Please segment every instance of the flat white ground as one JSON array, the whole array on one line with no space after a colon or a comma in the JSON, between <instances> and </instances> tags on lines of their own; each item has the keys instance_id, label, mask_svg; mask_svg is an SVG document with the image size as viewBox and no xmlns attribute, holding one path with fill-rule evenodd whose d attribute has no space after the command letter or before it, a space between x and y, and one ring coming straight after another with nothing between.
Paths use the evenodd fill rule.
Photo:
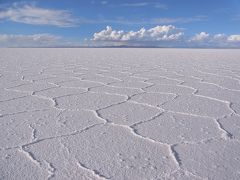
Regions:
<instances>
[{"instance_id":1,"label":"flat white ground","mask_svg":"<svg viewBox=\"0 0 240 180\"><path fill-rule=\"evenodd\" d=\"M158 49L0 49L0 179L16 179L21 180L54 179L58 180L67 179L125 179L133 180L148 179L180 179L184 180L205 179L229 179L236 180L240 179L240 50Z\"/></svg>"}]
</instances>

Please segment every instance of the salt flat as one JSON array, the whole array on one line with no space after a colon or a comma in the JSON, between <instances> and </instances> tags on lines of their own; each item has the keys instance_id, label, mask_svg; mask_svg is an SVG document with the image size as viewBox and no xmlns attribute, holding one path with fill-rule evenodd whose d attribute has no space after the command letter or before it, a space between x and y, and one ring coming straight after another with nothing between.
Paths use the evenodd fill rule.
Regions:
<instances>
[{"instance_id":1,"label":"salt flat","mask_svg":"<svg viewBox=\"0 0 240 180\"><path fill-rule=\"evenodd\" d=\"M150 179L178 179L183 180L192 179L231 179L235 180L240 179L240 50L186 49L0 49L0 179L58 179L127 179L131 180Z\"/></svg>"}]
</instances>

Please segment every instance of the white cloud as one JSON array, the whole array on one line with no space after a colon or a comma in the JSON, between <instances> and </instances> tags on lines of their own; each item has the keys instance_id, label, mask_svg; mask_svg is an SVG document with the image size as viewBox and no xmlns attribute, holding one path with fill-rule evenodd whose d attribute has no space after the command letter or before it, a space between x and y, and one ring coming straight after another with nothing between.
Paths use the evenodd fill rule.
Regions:
<instances>
[{"instance_id":1,"label":"white cloud","mask_svg":"<svg viewBox=\"0 0 240 180\"><path fill-rule=\"evenodd\" d=\"M60 38L60 37L52 35L45 33L44 34L40 34L26 35L14 35L0 34L0 42L2 42L12 40L23 40L40 41L45 41L49 42L50 41L54 41Z\"/></svg>"},{"instance_id":2,"label":"white cloud","mask_svg":"<svg viewBox=\"0 0 240 180\"><path fill-rule=\"evenodd\" d=\"M49 47L68 46L75 46L79 45L79 44L72 42L70 42L65 40L59 36L58 36L45 33L44 34L40 34L24 35L19 34L15 35L11 34L0 34L0 47Z\"/></svg>"},{"instance_id":3,"label":"white cloud","mask_svg":"<svg viewBox=\"0 0 240 180\"><path fill-rule=\"evenodd\" d=\"M50 9L37 7L35 4L17 3L13 3L11 7L6 7L0 11L0 21L3 20L11 21L21 23L36 25L49 25L61 27L70 27L77 26L81 24L103 24L107 23L116 24L135 24L144 25L149 24L156 25L163 24L184 23L188 23L202 21L206 20L206 16L184 17L171 18L167 17L156 18L144 19L132 19L132 20L124 18L106 19L103 18L93 19L84 18L84 17L73 18L71 12L67 11L68 10ZM158 3L140 2L138 3L128 3L120 4L120 6L136 7L145 6L152 6L158 8L167 9L166 5ZM101 4L104 5L108 4L108 1L100 1ZM92 4L95 4L95 1L91 1Z\"/></svg>"},{"instance_id":4,"label":"white cloud","mask_svg":"<svg viewBox=\"0 0 240 180\"><path fill-rule=\"evenodd\" d=\"M122 6L133 7L140 7L149 5L149 3L147 2L139 2L137 3L126 3L122 4Z\"/></svg>"},{"instance_id":5,"label":"white cloud","mask_svg":"<svg viewBox=\"0 0 240 180\"><path fill-rule=\"evenodd\" d=\"M94 34L93 39L90 41L85 40L83 44L80 42L73 42L58 36L46 33L40 34L25 35L17 34L16 35L10 34L0 34L0 47L69 47L90 46L117 46L121 45L130 46L147 46L170 47L210 47L233 48L240 48L240 35L231 35L219 34L211 35L208 33L200 33L191 38L185 37L182 31L174 26L168 25L170 26L157 26L153 28L148 29L142 28L137 31L128 31L126 32L122 30L118 31L114 30L109 26L105 29L100 32Z\"/></svg>"},{"instance_id":6,"label":"white cloud","mask_svg":"<svg viewBox=\"0 0 240 180\"><path fill-rule=\"evenodd\" d=\"M221 43L221 44L226 43L224 44L229 43L240 43L240 35L230 35L228 36L224 34L219 34L211 35L205 32L200 32L202 33L197 34L189 40L192 42L196 42L214 44Z\"/></svg>"},{"instance_id":7,"label":"white cloud","mask_svg":"<svg viewBox=\"0 0 240 180\"><path fill-rule=\"evenodd\" d=\"M227 40L227 35L223 34L217 34L213 36L213 40L222 42Z\"/></svg>"},{"instance_id":8,"label":"white cloud","mask_svg":"<svg viewBox=\"0 0 240 180\"><path fill-rule=\"evenodd\" d=\"M131 31L125 32L121 30L119 31L114 30L109 26L106 27L106 29L94 34L93 40L96 41L173 41L178 40L182 37L184 33L179 29L174 26L170 25L166 25L168 26L157 26L153 28L149 29L141 28L140 30L136 31Z\"/></svg>"},{"instance_id":9,"label":"white cloud","mask_svg":"<svg viewBox=\"0 0 240 180\"><path fill-rule=\"evenodd\" d=\"M154 24L165 24L180 23L188 23L195 22L204 21L208 18L205 16L197 16L193 17L186 17L170 18L166 17L160 18L156 18L150 19L145 23Z\"/></svg>"},{"instance_id":10,"label":"white cloud","mask_svg":"<svg viewBox=\"0 0 240 180\"><path fill-rule=\"evenodd\" d=\"M227 39L228 41L233 42L240 42L240 35L230 35Z\"/></svg>"},{"instance_id":11,"label":"white cloud","mask_svg":"<svg viewBox=\"0 0 240 180\"><path fill-rule=\"evenodd\" d=\"M119 31L111 30L113 29L109 26L107 26L106 29L101 31L102 32L96 33L94 35L94 40L107 41L116 41L121 40L122 37L124 33L123 31Z\"/></svg>"},{"instance_id":12,"label":"white cloud","mask_svg":"<svg viewBox=\"0 0 240 180\"><path fill-rule=\"evenodd\" d=\"M69 11L63 10L50 9L42 8L37 7L31 4L18 4L14 3L13 6L1 11L0 14L0 20L7 20L21 23L37 25L51 25L61 27L70 27L74 26L78 24L78 20L72 18L71 14Z\"/></svg>"},{"instance_id":13,"label":"white cloud","mask_svg":"<svg viewBox=\"0 0 240 180\"><path fill-rule=\"evenodd\" d=\"M205 42L209 40L210 39L210 35L208 33L204 32L201 32L195 35L195 36L190 39L190 41L197 42Z\"/></svg>"},{"instance_id":14,"label":"white cloud","mask_svg":"<svg viewBox=\"0 0 240 180\"><path fill-rule=\"evenodd\" d=\"M214 34L212 35L206 32L202 32L198 33L192 37L185 36L183 30L172 25L165 25L161 26L157 26L149 29L142 28L136 31L132 31L114 30L109 26L108 26L100 32L94 33L93 37L90 41L99 46L103 45L112 46L124 45L129 46L150 46L171 47L219 47L223 48L224 47L229 48L233 47L236 48L236 47L240 48L240 35L236 35Z\"/></svg>"},{"instance_id":15,"label":"white cloud","mask_svg":"<svg viewBox=\"0 0 240 180\"><path fill-rule=\"evenodd\" d=\"M137 2L135 3L125 3L121 4L121 6L130 7L138 7L151 6L155 8L164 9L166 10L167 8L168 10L167 5L160 3L154 2L156 3L152 2Z\"/></svg>"},{"instance_id":16,"label":"white cloud","mask_svg":"<svg viewBox=\"0 0 240 180\"><path fill-rule=\"evenodd\" d=\"M229 36L225 34L217 34L211 35L205 32L200 32L202 33L197 34L188 41L190 46L199 47L220 47L224 48L238 47L239 49L240 45L240 35L229 35Z\"/></svg>"}]
</instances>

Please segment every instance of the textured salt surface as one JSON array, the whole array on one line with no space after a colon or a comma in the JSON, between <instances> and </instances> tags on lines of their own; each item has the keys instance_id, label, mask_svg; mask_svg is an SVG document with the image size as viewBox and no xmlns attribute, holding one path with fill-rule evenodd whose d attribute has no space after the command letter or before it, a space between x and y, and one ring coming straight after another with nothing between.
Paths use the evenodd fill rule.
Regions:
<instances>
[{"instance_id":1,"label":"textured salt surface","mask_svg":"<svg viewBox=\"0 0 240 180\"><path fill-rule=\"evenodd\" d=\"M130 179L178 179L182 180L191 179L240 179L240 50L147 49L0 49L0 179Z\"/></svg>"}]
</instances>

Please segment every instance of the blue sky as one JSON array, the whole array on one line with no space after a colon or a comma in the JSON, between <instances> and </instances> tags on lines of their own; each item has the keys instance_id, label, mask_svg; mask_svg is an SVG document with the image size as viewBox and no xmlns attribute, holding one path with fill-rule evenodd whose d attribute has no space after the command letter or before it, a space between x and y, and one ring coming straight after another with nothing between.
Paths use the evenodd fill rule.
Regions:
<instances>
[{"instance_id":1,"label":"blue sky","mask_svg":"<svg viewBox=\"0 0 240 180\"><path fill-rule=\"evenodd\" d=\"M172 47L234 47L240 47L240 0L201 0L203 1L191 0L129 0L90 0L86 1L68 0L46 0L32 1L28 0L22 1L0 0L0 47L13 46L77 46L88 45L92 46L113 45L124 45Z\"/></svg>"}]
</instances>

